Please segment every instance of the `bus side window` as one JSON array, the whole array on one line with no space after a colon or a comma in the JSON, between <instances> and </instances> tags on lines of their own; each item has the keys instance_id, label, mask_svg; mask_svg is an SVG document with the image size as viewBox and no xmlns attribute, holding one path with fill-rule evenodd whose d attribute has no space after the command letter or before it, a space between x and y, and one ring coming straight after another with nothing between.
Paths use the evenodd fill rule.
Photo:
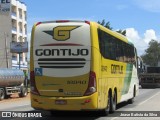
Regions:
<instances>
[{"instance_id":1,"label":"bus side window","mask_svg":"<svg viewBox=\"0 0 160 120\"><path fill-rule=\"evenodd\" d=\"M110 51L111 59L114 60L116 60L116 39L113 37L109 37L111 38L110 43L111 41L110 46L111 44Z\"/></svg>"},{"instance_id":2,"label":"bus side window","mask_svg":"<svg viewBox=\"0 0 160 120\"><path fill-rule=\"evenodd\" d=\"M103 32L99 29L98 30L98 34L99 44L99 48L102 55L106 54L105 53L105 46L104 37L102 36L104 36Z\"/></svg>"}]
</instances>

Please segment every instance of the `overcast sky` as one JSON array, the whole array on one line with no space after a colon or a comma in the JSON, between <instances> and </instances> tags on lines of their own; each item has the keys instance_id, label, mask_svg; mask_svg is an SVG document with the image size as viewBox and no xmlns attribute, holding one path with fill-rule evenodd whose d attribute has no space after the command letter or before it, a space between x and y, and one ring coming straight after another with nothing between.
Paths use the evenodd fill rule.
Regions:
<instances>
[{"instance_id":1,"label":"overcast sky","mask_svg":"<svg viewBox=\"0 0 160 120\"><path fill-rule=\"evenodd\" d=\"M28 18L27 16L28 26L28 36L30 36L31 30L31 28L35 22L43 21L64 19L81 20L102 21L104 18L106 21L110 21L111 25L112 26L114 30L121 29L126 29L127 31L127 37L133 41L138 50L138 55L142 55L147 47L150 40L153 39L160 41L160 0L44 0L20 0L23 2L27 5L27 12ZM27 38L30 39L30 37Z\"/></svg>"}]
</instances>

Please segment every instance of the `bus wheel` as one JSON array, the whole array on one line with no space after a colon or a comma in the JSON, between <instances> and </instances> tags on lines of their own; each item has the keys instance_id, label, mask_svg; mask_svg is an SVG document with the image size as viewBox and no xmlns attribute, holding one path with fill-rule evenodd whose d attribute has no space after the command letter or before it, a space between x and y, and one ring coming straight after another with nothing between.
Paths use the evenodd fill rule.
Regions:
<instances>
[{"instance_id":1,"label":"bus wheel","mask_svg":"<svg viewBox=\"0 0 160 120\"><path fill-rule=\"evenodd\" d=\"M5 97L5 93L4 89L0 89L0 100L3 100Z\"/></svg>"},{"instance_id":2,"label":"bus wheel","mask_svg":"<svg viewBox=\"0 0 160 120\"><path fill-rule=\"evenodd\" d=\"M110 101L111 104L110 107L110 113L114 113L116 109L117 99L117 95L115 90L114 93L113 97L110 98L111 103Z\"/></svg>"},{"instance_id":3,"label":"bus wheel","mask_svg":"<svg viewBox=\"0 0 160 120\"><path fill-rule=\"evenodd\" d=\"M108 92L108 97L107 106L102 112L103 115L106 116L109 114L110 108L110 103L111 105L110 100L110 94Z\"/></svg>"}]
</instances>

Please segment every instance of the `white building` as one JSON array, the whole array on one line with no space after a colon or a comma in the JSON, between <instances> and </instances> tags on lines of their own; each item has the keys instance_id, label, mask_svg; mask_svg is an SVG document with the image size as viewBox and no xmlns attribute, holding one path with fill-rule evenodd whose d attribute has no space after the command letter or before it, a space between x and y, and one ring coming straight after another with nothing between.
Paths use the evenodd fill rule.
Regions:
<instances>
[{"instance_id":1,"label":"white building","mask_svg":"<svg viewBox=\"0 0 160 120\"><path fill-rule=\"evenodd\" d=\"M16 67L18 68L19 66L19 55L16 53L11 53L10 50L10 43L13 42L26 42L27 40L27 17L26 15L27 9L26 5L22 2L18 0L0 0L0 68L9 67L9 68ZM20 56L20 58L21 68L26 67L27 67L27 53L22 53Z\"/></svg>"}]
</instances>

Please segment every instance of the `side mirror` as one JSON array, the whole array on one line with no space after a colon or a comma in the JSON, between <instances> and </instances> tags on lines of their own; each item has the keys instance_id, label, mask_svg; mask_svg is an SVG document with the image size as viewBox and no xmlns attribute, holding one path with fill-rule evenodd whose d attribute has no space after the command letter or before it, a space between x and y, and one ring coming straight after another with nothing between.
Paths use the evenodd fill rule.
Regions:
<instances>
[{"instance_id":1,"label":"side mirror","mask_svg":"<svg viewBox=\"0 0 160 120\"><path fill-rule=\"evenodd\" d=\"M142 58L138 56L138 73L142 73L144 71L143 66L143 62Z\"/></svg>"},{"instance_id":2,"label":"side mirror","mask_svg":"<svg viewBox=\"0 0 160 120\"><path fill-rule=\"evenodd\" d=\"M143 69L143 64L141 60L140 63L140 69Z\"/></svg>"}]
</instances>

